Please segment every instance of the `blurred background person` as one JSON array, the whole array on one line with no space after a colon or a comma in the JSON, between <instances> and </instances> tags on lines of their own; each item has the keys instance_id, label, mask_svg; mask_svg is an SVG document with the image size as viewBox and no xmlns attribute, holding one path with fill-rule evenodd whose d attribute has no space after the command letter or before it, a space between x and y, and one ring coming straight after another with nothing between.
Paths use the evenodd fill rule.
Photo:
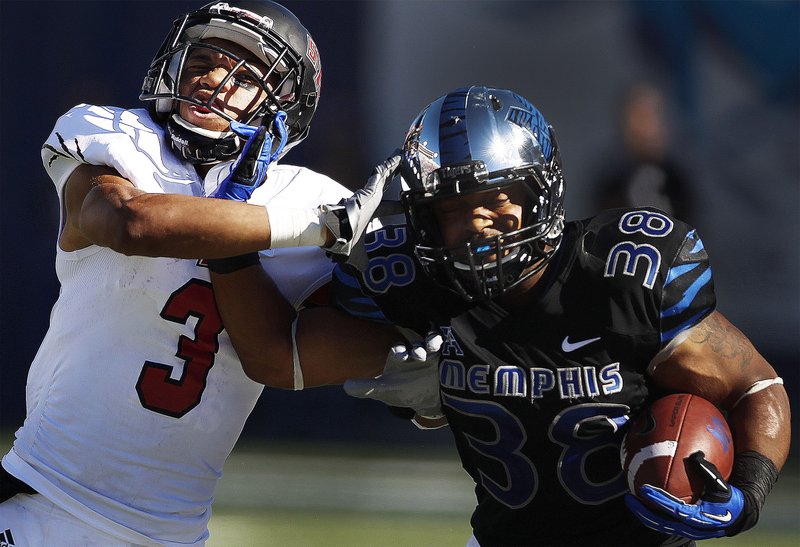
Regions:
<instances>
[{"instance_id":1,"label":"blurred background person","mask_svg":"<svg viewBox=\"0 0 800 547\"><path fill-rule=\"evenodd\" d=\"M632 86L626 91L619 107L618 129L619 135L612 148L603 155L603 162L598 170L598 178L592 190L595 194L594 200L600 210L621 207L653 206L677 218L691 223L693 219L692 209L696 198L692 196L691 183L684 166L679 163L672 150L671 131L665 98L659 89L647 83L640 83Z\"/></svg>"}]
</instances>

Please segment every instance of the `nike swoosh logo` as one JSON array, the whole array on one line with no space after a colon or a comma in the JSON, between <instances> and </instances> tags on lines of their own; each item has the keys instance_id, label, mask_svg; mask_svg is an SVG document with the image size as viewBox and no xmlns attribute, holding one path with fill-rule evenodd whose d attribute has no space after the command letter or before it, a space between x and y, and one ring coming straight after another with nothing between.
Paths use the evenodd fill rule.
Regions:
<instances>
[{"instance_id":1,"label":"nike swoosh logo","mask_svg":"<svg viewBox=\"0 0 800 547\"><path fill-rule=\"evenodd\" d=\"M701 513L708 518L722 523L726 523L732 520L732 514L727 510L725 515L720 515L710 514L705 512Z\"/></svg>"},{"instance_id":2,"label":"nike swoosh logo","mask_svg":"<svg viewBox=\"0 0 800 547\"><path fill-rule=\"evenodd\" d=\"M575 342L569 342L569 336L566 336L562 342L561 348L563 352L568 353L576 350L601 339L601 337L592 338Z\"/></svg>"}]
</instances>

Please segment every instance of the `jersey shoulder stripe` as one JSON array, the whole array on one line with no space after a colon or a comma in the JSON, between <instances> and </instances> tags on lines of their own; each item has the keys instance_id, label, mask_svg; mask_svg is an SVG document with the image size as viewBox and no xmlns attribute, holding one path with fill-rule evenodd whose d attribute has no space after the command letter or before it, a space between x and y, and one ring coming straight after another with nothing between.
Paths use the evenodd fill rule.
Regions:
<instances>
[{"instance_id":1,"label":"jersey shoulder stripe","mask_svg":"<svg viewBox=\"0 0 800 547\"><path fill-rule=\"evenodd\" d=\"M373 321L388 322L387 318L373 298L365 294L361 289L359 281L354 272L347 271L342 265L336 265L332 273L331 296L331 301L334 306L352 316Z\"/></svg>"},{"instance_id":2,"label":"jersey shoulder stripe","mask_svg":"<svg viewBox=\"0 0 800 547\"><path fill-rule=\"evenodd\" d=\"M714 310L716 302L711 268L705 248L696 231L692 229L687 235L666 275L666 279L663 289L660 317L661 344L666 344L681 332L697 324Z\"/></svg>"}]
</instances>

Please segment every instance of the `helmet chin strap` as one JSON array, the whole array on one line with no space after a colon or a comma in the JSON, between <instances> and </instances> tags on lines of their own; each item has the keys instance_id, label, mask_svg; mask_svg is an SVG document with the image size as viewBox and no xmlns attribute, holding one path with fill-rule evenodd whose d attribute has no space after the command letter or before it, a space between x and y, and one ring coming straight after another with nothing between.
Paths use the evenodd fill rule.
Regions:
<instances>
[{"instance_id":1,"label":"helmet chin strap","mask_svg":"<svg viewBox=\"0 0 800 547\"><path fill-rule=\"evenodd\" d=\"M173 117L176 122L184 128L207 138L218 140L234 135L234 134L231 130L217 131L206 129L191 123L182 118L179 114L175 113Z\"/></svg>"},{"instance_id":2,"label":"helmet chin strap","mask_svg":"<svg viewBox=\"0 0 800 547\"><path fill-rule=\"evenodd\" d=\"M243 143L240 137L234 131L215 131L202 128L188 122L175 113L168 120L166 127L173 150L182 158L194 164L205 164L216 163L235 158L241 150ZM285 112L279 111L272 122L278 134L279 141L275 150L271 155L270 161L275 161L283 155L285 147L288 141L288 129L285 122L287 116Z\"/></svg>"},{"instance_id":3,"label":"helmet chin strap","mask_svg":"<svg viewBox=\"0 0 800 547\"><path fill-rule=\"evenodd\" d=\"M204 164L215 163L235 158L241 148L242 143L238 136L231 131L213 131L202 128L188 122L175 113L167 121L166 128L173 150L180 157L194 164Z\"/></svg>"}]
</instances>

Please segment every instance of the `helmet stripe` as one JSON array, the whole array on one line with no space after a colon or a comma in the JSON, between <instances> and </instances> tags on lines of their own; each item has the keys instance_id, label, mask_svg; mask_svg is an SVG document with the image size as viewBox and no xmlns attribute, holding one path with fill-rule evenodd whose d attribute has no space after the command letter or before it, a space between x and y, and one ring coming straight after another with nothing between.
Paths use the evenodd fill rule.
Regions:
<instances>
[{"instance_id":1,"label":"helmet stripe","mask_svg":"<svg viewBox=\"0 0 800 547\"><path fill-rule=\"evenodd\" d=\"M439 139L440 165L451 165L464 163L472 160L467 132L466 113L467 100L470 88L462 88L447 95L444 100L441 108L439 120Z\"/></svg>"}]
</instances>

